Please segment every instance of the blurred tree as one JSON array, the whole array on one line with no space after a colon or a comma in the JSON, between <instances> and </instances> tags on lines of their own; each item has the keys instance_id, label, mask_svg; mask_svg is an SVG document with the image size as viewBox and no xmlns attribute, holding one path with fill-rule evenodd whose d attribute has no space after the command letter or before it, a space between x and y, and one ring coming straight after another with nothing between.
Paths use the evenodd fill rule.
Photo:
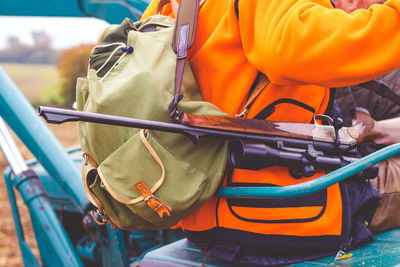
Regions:
<instances>
[{"instance_id":1,"label":"blurred tree","mask_svg":"<svg viewBox=\"0 0 400 267\"><path fill-rule=\"evenodd\" d=\"M60 77L63 80L60 93L66 105L72 104L75 100L75 90L76 80L78 77L87 76L87 71L89 55L95 44L84 44L63 51L61 55L60 60L57 67Z\"/></svg>"},{"instance_id":2,"label":"blurred tree","mask_svg":"<svg viewBox=\"0 0 400 267\"><path fill-rule=\"evenodd\" d=\"M29 45L22 43L17 35L11 35L7 38L6 43L6 47L2 50L0 50L0 62L26 63L41 64L54 64L57 62L59 55L59 51L55 51L52 47L52 41L50 36L44 31L32 31L31 36L33 41L33 45Z\"/></svg>"},{"instance_id":3,"label":"blurred tree","mask_svg":"<svg viewBox=\"0 0 400 267\"><path fill-rule=\"evenodd\" d=\"M7 37L6 43L6 47L9 48L21 46L21 42L19 38L17 37L19 36L11 35Z\"/></svg>"},{"instance_id":4,"label":"blurred tree","mask_svg":"<svg viewBox=\"0 0 400 267\"><path fill-rule=\"evenodd\" d=\"M52 45L52 41L50 36L44 31L43 30L41 31L33 31L32 30L31 35L33 42L33 47L37 49L43 50L47 50L51 49Z\"/></svg>"},{"instance_id":5,"label":"blurred tree","mask_svg":"<svg viewBox=\"0 0 400 267\"><path fill-rule=\"evenodd\" d=\"M0 61L8 62L23 63L29 58L32 53L32 49L28 45L24 44L20 41L19 37L15 35L9 35L6 41L6 46L4 50L0 52Z\"/></svg>"}]
</instances>

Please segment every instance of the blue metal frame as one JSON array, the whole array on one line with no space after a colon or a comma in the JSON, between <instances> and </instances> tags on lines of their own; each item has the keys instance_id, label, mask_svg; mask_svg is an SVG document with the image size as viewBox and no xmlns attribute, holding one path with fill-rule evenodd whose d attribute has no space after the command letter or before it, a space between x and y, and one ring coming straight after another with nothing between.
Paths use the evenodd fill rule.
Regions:
<instances>
[{"instance_id":1,"label":"blue metal frame","mask_svg":"<svg viewBox=\"0 0 400 267\"><path fill-rule=\"evenodd\" d=\"M5 176L5 182L11 208L13 218L16 232L20 247L23 260L25 266L30 266L35 267L40 266L39 262L33 254L31 249L25 240L24 234L19 214L15 195L12 182L10 176Z\"/></svg>"},{"instance_id":2,"label":"blue metal frame","mask_svg":"<svg viewBox=\"0 0 400 267\"><path fill-rule=\"evenodd\" d=\"M46 16L69 17L94 17L102 19L110 23L117 24L121 23L124 18L127 17L137 21L151 0L70 0L66 1L52 0L41 1L27 0L0 0L0 15L17 16Z\"/></svg>"},{"instance_id":3,"label":"blue metal frame","mask_svg":"<svg viewBox=\"0 0 400 267\"><path fill-rule=\"evenodd\" d=\"M128 256L125 249L122 231L113 229L108 225L104 234L99 229L97 235L102 241L99 246L88 238L86 238L88 242L78 242L76 251L69 239L54 210L57 206L49 202L40 182L20 181L18 175L11 179L11 170L6 170L5 179L15 225L25 266L40 266L25 240L20 220L13 187L14 183L20 183L19 190L29 209L32 223L41 255L42 261L45 266L84 266L78 255L84 258L101 261L104 266L128 266ZM58 141L37 115L30 104L0 66L0 114L17 135L44 167L48 174L41 176L46 190L50 188L51 193L66 196L67 201L61 204L71 203L75 208L67 204L62 210L74 210L82 213L89 202L83 189L79 171ZM126 17L137 20L151 0L73 0L60 2L59 0L47 0L42 2L27 0L1 0L0 5L0 15L19 16L43 16L76 17L94 16L105 20L110 23L119 23ZM36 192L34 195L26 192ZM100 254L100 259L94 258ZM51 180L44 178L50 176Z\"/></svg>"},{"instance_id":4,"label":"blue metal frame","mask_svg":"<svg viewBox=\"0 0 400 267\"><path fill-rule=\"evenodd\" d=\"M30 217L35 234L41 258L44 266L71 266L82 267L84 266L64 228L59 222L59 220L49 201L48 201L46 193L40 183L37 179L25 179L20 176L16 176L11 181L10 176L6 178L7 187L10 188L10 182L16 187L29 210ZM24 256L24 261L26 266L30 266L25 261L25 254ZM28 251L25 247L23 251Z\"/></svg>"},{"instance_id":5,"label":"blue metal frame","mask_svg":"<svg viewBox=\"0 0 400 267\"><path fill-rule=\"evenodd\" d=\"M25 266L40 266L31 249L25 240L23 229L19 217L19 213L13 188L17 189L29 210L31 221L33 227L41 258L44 266L62 266L66 267L71 266L84 266L81 259L88 259L92 261L100 263L104 266L110 266L123 267L130 266L122 230L120 229L114 229L108 224L103 228L98 226L95 232L95 241L89 235L85 235L74 247L56 212L65 211L80 213L70 205L72 199L66 194L55 195L61 190L57 184L51 178L38 162L36 159L27 161L28 166L37 174L39 179L30 184L30 179L25 180L17 175L13 178L12 173L9 167L5 169L4 175L16 231L20 246L21 252ZM79 168L81 160L76 154L80 154L80 148L77 147L67 150L68 155L72 158L76 169ZM54 202L54 198L60 199Z\"/></svg>"}]
</instances>

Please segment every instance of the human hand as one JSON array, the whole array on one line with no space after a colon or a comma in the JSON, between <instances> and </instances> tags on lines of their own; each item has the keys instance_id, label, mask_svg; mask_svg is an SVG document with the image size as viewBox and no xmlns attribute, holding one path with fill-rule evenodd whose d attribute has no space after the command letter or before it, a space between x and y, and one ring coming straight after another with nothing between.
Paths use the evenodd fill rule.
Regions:
<instances>
[{"instance_id":1,"label":"human hand","mask_svg":"<svg viewBox=\"0 0 400 267\"><path fill-rule=\"evenodd\" d=\"M369 8L372 4L381 4L387 1L385 0L332 0L335 6L335 8L341 9L349 13L350 13L357 9L365 9Z\"/></svg>"}]
</instances>

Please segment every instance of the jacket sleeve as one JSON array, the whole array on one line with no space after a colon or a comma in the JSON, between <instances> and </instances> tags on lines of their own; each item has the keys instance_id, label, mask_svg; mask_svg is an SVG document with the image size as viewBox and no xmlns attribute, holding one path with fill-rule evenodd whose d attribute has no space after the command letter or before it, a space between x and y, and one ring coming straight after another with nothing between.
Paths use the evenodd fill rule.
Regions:
<instances>
[{"instance_id":1,"label":"jacket sleeve","mask_svg":"<svg viewBox=\"0 0 400 267\"><path fill-rule=\"evenodd\" d=\"M268 76L273 83L286 85L303 84L313 84L328 87L337 87L360 83L379 76L400 67L400 0L390 0L380 5L373 5L368 9L359 9L350 14L338 9L333 9L329 0L240 0L239 5L239 24L243 46L247 58L253 65Z\"/></svg>"}]
</instances>

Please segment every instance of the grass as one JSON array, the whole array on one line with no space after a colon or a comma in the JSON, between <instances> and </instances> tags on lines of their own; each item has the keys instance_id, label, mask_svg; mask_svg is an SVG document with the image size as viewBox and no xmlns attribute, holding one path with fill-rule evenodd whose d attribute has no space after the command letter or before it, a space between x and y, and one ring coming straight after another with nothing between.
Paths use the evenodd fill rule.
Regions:
<instances>
[{"instance_id":1,"label":"grass","mask_svg":"<svg viewBox=\"0 0 400 267\"><path fill-rule=\"evenodd\" d=\"M1 65L18 87L28 100L32 103L38 103L45 104L52 100L57 93L60 87L61 82L56 68L54 65L43 65L23 64L5 63L1 63Z\"/></svg>"}]
</instances>

